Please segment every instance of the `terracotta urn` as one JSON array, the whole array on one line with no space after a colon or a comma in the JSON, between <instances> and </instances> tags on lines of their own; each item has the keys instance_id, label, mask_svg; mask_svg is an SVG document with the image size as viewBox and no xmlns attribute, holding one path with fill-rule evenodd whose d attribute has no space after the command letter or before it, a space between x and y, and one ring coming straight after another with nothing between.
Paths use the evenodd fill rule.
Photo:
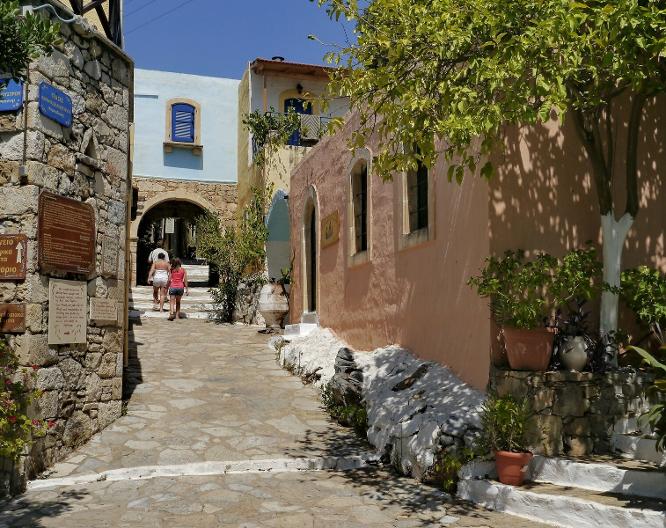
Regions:
<instances>
[{"instance_id":1,"label":"terracotta urn","mask_svg":"<svg viewBox=\"0 0 666 528\"><path fill-rule=\"evenodd\" d=\"M280 328L285 317L289 310L289 304L287 295L284 290L283 285L275 283L267 283L262 288L259 295L258 310L264 318L267 327L274 328Z\"/></svg>"},{"instance_id":2,"label":"terracotta urn","mask_svg":"<svg viewBox=\"0 0 666 528\"><path fill-rule=\"evenodd\" d=\"M528 467L533 457L533 453L525 452L496 451L495 456L496 468L498 475L499 481L504 484L516 486L520 486L524 481L529 468Z\"/></svg>"},{"instance_id":3,"label":"terracotta urn","mask_svg":"<svg viewBox=\"0 0 666 528\"><path fill-rule=\"evenodd\" d=\"M569 370L582 371L588 363L587 346L584 338L580 336L566 338L562 343L559 354L563 365Z\"/></svg>"},{"instance_id":4,"label":"terracotta urn","mask_svg":"<svg viewBox=\"0 0 666 528\"><path fill-rule=\"evenodd\" d=\"M553 332L546 328L528 329L520 329L509 327L504 327L502 331L504 339L509 366L513 370L544 371L548 368L552 354L554 336Z\"/></svg>"}]
</instances>

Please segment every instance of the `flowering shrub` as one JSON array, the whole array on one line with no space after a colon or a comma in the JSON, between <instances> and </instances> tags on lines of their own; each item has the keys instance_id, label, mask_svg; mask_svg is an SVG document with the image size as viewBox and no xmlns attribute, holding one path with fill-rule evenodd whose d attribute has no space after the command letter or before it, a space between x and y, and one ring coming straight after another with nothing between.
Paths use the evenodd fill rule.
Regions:
<instances>
[{"instance_id":1,"label":"flowering shrub","mask_svg":"<svg viewBox=\"0 0 666 528\"><path fill-rule=\"evenodd\" d=\"M48 428L52 423L46 424L43 420L31 419L27 414L28 405L41 395L40 391L29 388L28 381L36 376L35 371L37 367L33 365L32 372L28 369L19 369L18 360L14 352L7 345L5 341L0 338L0 458L17 459L23 451L26 446L30 445L34 437L43 436Z\"/></svg>"}]
</instances>

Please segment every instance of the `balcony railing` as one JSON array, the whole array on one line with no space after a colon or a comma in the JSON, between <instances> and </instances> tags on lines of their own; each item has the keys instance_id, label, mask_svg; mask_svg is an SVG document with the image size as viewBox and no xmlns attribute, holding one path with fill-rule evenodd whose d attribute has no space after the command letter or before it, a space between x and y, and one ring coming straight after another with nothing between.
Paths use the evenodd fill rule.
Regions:
<instances>
[{"instance_id":1,"label":"balcony railing","mask_svg":"<svg viewBox=\"0 0 666 528\"><path fill-rule=\"evenodd\" d=\"M327 132L328 126L332 119L331 117L322 116L307 114L298 114L300 123L298 128L293 132L286 142L287 145L294 146L305 146L307 147L315 145ZM261 147L253 140L253 152L256 154ZM269 115L276 116L287 115L283 113L270 112Z\"/></svg>"}]
</instances>

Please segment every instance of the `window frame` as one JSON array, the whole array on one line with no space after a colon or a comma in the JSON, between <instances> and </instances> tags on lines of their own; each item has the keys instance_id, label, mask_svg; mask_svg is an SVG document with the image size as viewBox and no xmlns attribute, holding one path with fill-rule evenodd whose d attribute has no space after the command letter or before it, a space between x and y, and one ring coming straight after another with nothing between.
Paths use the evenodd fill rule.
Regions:
<instances>
[{"instance_id":1,"label":"window frame","mask_svg":"<svg viewBox=\"0 0 666 528\"><path fill-rule=\"evenodd\" d=\"M164 151L169 153L175 148L190 149L194 155L201 155L203 147L201 140L201 108L199 103L191 99L185 98L172 98L167 101L166 106L166 113ZM192 142L183 141L174 139L174 123L173 118L176 105L186 105L193 108L193 115L194 125L193 127L194 137Z\"/></svg>"},{"instance_id":2,"label":"window frame","mask_svg":"<svg viewBox=\"0 0 666 528\"><path fill-rule=\"evenodd\" d=\"M372 153L366 148L356 150L347 170L347 194L348 210L346 214L348 246L348 266L353 267L370 261L372 250ZM359 167L364 166L365 174L365 248L360 250L357 244L357 210L356 206L357 188L355 182L360 175Z\"/></svg>"},{"instance_id":3,"label":"window frame","mask_svg":"<svg viewBox=\"0 0 666 528\"><path fill-rule=\"evenodd\" d=\"M400 173L395 182L396 187L395 190L398 198L396 203L398 222L398 250L404 250L434 240L435 236L436 206L436 195L435 180L432 169L423 166L414 171ZM410 224L410 202L409 198L410 192L410 174L418 176L419 170L425 170L427 182L426 212L427 224L412 230Z\"/></svg>"}]
</instances>

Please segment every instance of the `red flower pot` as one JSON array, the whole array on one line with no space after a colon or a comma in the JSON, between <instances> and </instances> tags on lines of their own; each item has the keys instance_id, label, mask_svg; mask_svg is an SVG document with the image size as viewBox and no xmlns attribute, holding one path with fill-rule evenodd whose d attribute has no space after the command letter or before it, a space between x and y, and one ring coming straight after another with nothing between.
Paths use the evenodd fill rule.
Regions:
<instances>
[{"instance_id":1,"label":"red flower pot","mask_svg":"<svg viewBox=\"0 0 666 528\"><path fill-rule=\"evenodd\" d=\"M505 451L497 451L495 454L496 468L498 475L499 481L504 484L516 486L520 486L524 481L528 466L533 457L533 453L525 452L520 453Z\"/></svg>"},{"instance_id":2,"label":"red flower pot","mask_svg":"<svg viewBox=\"0 0 666 528\"><path fill-rule=\"evenodd\" d=\"M546 328L530 329L518 329L510 327L504 327L502 331L504 339L509 366L513 370L546 371L549 365L552 354L554 336L553 332Z\"/></svg>"}]
</instances>

